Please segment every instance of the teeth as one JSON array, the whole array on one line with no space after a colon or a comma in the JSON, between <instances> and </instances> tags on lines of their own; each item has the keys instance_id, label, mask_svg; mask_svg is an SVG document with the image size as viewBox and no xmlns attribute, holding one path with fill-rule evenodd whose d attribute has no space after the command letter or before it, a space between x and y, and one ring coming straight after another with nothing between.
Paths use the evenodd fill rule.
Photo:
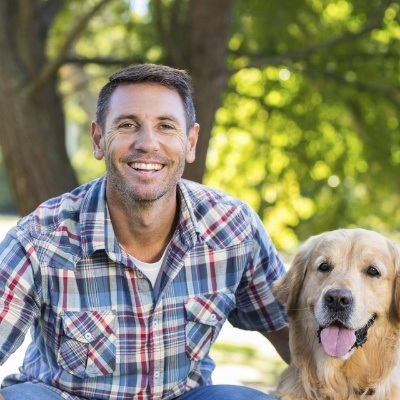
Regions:
<instances>
[{"instance_id":1,"label":"teeth","mask_svg":"<svg viewBox=\"0 0 400 400\"><path fill-rule=\"evenodd\" d=\"M163 167L162 166L161 164L143 163L132 163L131 166L132 168L142 170L159 170Z\"/></svg>"}]
</instances>

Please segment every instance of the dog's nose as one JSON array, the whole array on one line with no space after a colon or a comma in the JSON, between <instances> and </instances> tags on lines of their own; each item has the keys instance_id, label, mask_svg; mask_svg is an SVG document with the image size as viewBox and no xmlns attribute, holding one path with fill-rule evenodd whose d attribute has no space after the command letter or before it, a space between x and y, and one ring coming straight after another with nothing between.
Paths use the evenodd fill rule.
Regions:
<instances>
[{"instance_id":1,"label":"dog's nose","mask_svg":"<svg viewBox=\"0 0 400 400\"><path fill-rule=\"evenodd\" d=\"M353 299L351 291L347 289L338 288L334 288L329 290L325 293L324 299L327 306L330 310L338 312L344 310L352 305Z\"/></svg>"}]
</instances>

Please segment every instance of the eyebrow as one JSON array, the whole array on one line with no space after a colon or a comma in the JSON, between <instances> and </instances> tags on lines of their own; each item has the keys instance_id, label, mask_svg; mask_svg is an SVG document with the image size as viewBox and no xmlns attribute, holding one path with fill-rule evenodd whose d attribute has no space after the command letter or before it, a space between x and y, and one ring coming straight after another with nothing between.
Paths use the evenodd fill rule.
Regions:
<instances>
[{"instance_id":1,"label":"eyebrow","mask_svg":"<svg viewBox=\"0 0 400 400\"><path fill-rule=\"evenodd\" d=\"M158 117L158 120L161 121L168 121L173 122L180 125L179 121L173 116L169 115L165 115L167 116L162 116Z\"/></svg>"},{"instance_id":2,"label":"eyebrow","mask_svg":"<svg viewBox=\"0 0 400 400\"><path fill-rule=\"evenodd\" d=\"M139 117L133 114L121 114L114 118L114 120L112 122L113 125L116 124L122 120L127 119L132 120L139 121ZM180 124L178 120L172 115L162 115L157 118L157 120L162 121L170 121L176 123L176 124Z\"/></svg>"},{"instance_id":3,"label":"eyebrow","mask_svg":"<svg viewBox=\"0 0 400 400\"><path fill-rule=\"evenodd\" d=\"M120 114L112 120L112 125L116 124L122 120L128 119L133 120L138 120L138 117L132 114Z\"/></svg>"}]
</instances>

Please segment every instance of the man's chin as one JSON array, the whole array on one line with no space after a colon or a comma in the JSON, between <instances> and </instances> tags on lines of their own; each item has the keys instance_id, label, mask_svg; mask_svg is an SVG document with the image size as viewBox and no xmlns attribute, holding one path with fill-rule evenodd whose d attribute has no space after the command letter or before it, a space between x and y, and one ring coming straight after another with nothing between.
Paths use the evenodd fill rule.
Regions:
<instances>
[{"instance_id":1,"label":"man's chin","mask_svg":"<svg viewBox=\"0 0 400 400\"><path fill-rule=\"evenodd\" d=\"M141 187L137 187L117 186L113 196L120 201L126 204L138 205L138 204L142 207L150 206L164 197L168 196L168 193L172 190L160 190L159 187L152 190L148 187L145 188ZM175 190L173 195L175 196Z\"/></svg>"},{"instance_id":2,"label":"man's chin","mask_svg":"<svg viewBox=\"0 0 400 400\"><path fill-rule=\"evenodd\" d=\"M107 178L107 195L112 197L117 201L121 201L126 204L139 204L143 207L147 205L151 205L164 197L176 196L176 189L179 179L164 179L162 182L158 179L151 182L147 181L140 182L136 180L133 181L125 178L119 173L113 172L113 169L108 171Z\"/></svg>"}]
</instances>

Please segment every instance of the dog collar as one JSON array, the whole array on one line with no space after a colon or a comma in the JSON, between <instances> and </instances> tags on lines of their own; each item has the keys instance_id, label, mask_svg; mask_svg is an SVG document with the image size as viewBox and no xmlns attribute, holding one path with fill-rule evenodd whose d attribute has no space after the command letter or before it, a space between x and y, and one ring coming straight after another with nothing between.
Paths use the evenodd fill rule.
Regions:
<instances>
[{"instance_id":1,"label":"dog collar","mask_svg":"<svg viewBox=\"0 0 400 400\"><path fill-rule=\"evenodd\" d=\"M372 326L375 321L378 315L374 314L364 327L359 330L355 332L356 338L356 340L352 348L357 348L362 346L367 340L367 335L368 329Z\"/></svg>"},{"instance_id":2,"label":"dog collar","mask_svg":"<svg viewBox=\"0 0 400 400\"><path fill-rule=\"evenodd\" d=\"M367 389L359 389L355 390L356 394L362 396L360 395L370 396L375 394L375 389L371 388Z\"/></svg>"}]
</instances>

